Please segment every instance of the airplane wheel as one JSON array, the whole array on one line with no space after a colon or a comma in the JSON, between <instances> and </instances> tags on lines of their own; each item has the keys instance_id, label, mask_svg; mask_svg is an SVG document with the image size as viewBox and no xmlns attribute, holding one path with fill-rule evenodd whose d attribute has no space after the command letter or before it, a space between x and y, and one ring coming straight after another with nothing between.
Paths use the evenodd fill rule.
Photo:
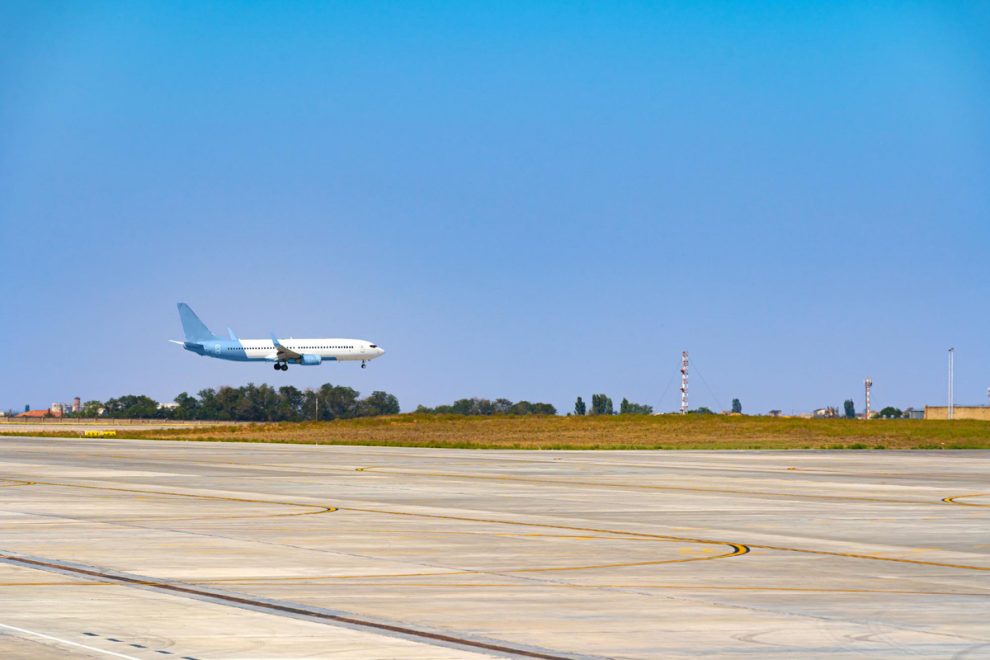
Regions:
<instances>
[{"instance_id":1,"label":"airplane wheel","mask_svg":"<svg viewBox=\"0 0 990 660\"><path fill-rule=\"evenodd\" d=\"M288 370L288 366L287 364L283 364L281 368L283 372Z\"/></svg>"},{"instance_id":2,"label":"airplane wheel","mask_svg":"<svg viewBox=\"0 0 990 660\"><path fill-rule=\"evenodd\" d=\"M362 362L361 368L363 369L367 366L365 362Z\"/></svg>"},{"instance_id":3,"label":"airplane wheel","mask_svg":"<svg viewBox=\"0 0 990 660\"><path fill-rule=\"evenodd\" d=\"M280 365L276 363L277 364L273 365L275 370L280 370Z\"/></svg>"}]
</instances>

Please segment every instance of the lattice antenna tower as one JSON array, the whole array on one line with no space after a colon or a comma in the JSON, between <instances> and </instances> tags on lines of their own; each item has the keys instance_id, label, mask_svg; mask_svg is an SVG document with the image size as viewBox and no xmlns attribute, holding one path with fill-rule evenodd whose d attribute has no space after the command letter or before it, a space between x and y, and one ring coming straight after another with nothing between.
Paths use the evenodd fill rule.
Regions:
<instances>
[{"instance_id":1,"label":"lattice antenna tower","mask_svg":"<svg viewBox=\"0 0 990 660\"><path fill-rule=\"evenodd\" d=\"M689 359L687 350L682 352L681 367L681 385L680 389L681 393L680 414L686 414L688 411L688 377Z\"/></svg>"},{"instance_id":2,"label":"lattice antenna tower","mask_svg":"<svg viewBox=\"0 0 990 660\"><path fill-rule=\"evenodd\" d=\"M867 377L864 382L865 388L865 408L864 419L869 421L871 412L871 390L873 383L872 379L869 377Z\"/></svg>"}]
</instances>

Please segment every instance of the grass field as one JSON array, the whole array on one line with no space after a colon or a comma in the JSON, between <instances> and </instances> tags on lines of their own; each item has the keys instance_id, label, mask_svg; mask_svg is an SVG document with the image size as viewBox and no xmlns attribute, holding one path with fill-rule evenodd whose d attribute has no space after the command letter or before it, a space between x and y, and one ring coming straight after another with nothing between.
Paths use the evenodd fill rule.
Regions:
<instances>
[{"instance_id":1,"label":"grass field","mask_svg":"<svg viewBox=\"0 0 990 660\"><path fill-rule=\"evenodd\" d=\"M407 415L322 422L260 424L149 430L117 426L118 437L184 440L439 447L452 448L565 449L990 449L990 422L961 420L949 421L816 419L690 415L586 417L497 416L479 417ZM52 431L46 434L65 436L65 432Z\"/></svg>"}]
</instances>

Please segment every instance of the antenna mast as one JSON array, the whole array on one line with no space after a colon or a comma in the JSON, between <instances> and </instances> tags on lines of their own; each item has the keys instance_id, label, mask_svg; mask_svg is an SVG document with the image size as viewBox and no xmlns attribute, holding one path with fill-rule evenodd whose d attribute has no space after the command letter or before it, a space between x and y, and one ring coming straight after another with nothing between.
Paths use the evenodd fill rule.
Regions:
<instances>
[{"instance_id":1,"label":"antenna mast","mask_svg":"<svg viewBox=\"0 0 990 660\"><path fill-rule=\"evenodd\" d=\"M864 382L865 388L865 407L864 420L869 420L871 411L871 390L873 382L871 378L867 377Z\"/></svg>"},{"instance_id":2,"label":"antenna mast","mask_svg":"<svg viewBox=\"0 0 990 660\"><path fill-rule=\"evenodd\" d=\"M688 411L688 374L689 360L687 351L682 351L681 368L681 386L680 388L681 394L680 413L685 415Z\"/></svg>"},{"instance_id":3,"label":"antenna mast","mask_svg":"<svg viewBox=\"0 0 990 660\"><path fill-rule=\"evenodd\" d=\"M947 418L952 420L954 417L954 347L948 349L948 395Z\"/></svg>"}]
</instances>

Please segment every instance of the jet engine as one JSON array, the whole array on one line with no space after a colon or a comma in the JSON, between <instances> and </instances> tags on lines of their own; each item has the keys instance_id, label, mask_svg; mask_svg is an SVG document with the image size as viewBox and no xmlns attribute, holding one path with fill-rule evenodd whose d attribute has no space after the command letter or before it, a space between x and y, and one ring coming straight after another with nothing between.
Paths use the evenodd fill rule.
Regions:
<instances>
[{"instance_id":1,"label":"jet engine","mask_svg":"<svg viewBox=\"0 0 990 660\"><path fill-rule=\"evenodd\" d=\"M305 365L320 365L322 361L321 356L312 354L303 354L301 357L300 364Z\"/></svg>"}]
</instances>

